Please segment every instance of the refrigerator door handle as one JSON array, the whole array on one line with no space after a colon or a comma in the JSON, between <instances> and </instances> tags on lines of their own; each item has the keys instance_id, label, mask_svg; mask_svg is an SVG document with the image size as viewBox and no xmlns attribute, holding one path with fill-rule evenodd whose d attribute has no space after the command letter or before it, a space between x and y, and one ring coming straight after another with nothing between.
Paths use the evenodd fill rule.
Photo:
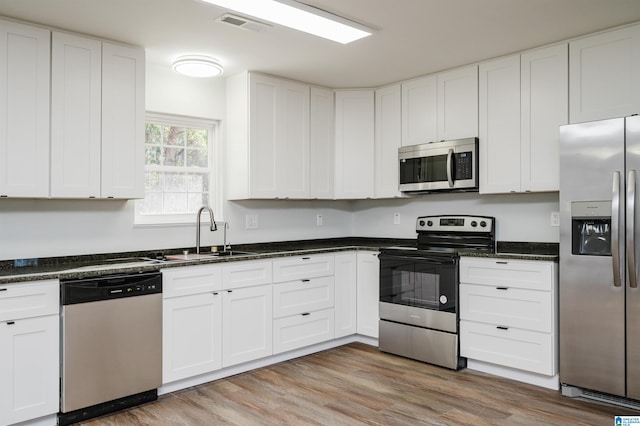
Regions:
<instances>
[{"instance_id":1,"label":"refrigerator door handle","mask_svg":"<svg viewBox=\"0 0 640 426\"><path fill-rule=\"evenodd\" d=\"M628 172L627 185L627 225L626 229L627 249L627 260L629 279L629 287L633 288L637 288L637 277L635 249L635 210L636 188L636 170L631 170Z\"/></svg>"},{"instance_id":2,"label":"refrigerator door handle","mask_svg":"<svg viewBox=\"0 0 640 426\"><path fill-rule=\"evenodd\" d=\"M620 171L613 172L612 198L611 227L611 248L613 271L613 283L614 287L621 287L620 260L619 233L620 201Z\"/></svg>"}]
</instances>

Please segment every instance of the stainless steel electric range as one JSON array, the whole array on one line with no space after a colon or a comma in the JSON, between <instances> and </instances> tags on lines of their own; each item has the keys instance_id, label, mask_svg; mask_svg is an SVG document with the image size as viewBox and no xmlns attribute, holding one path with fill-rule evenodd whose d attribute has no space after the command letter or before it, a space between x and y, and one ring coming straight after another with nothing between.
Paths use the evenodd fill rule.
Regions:
<instances>
[{"instance_id":1,"label":"stainless steel electric range","mask_svg":"<svg viewBox=\"0 0 640 426\"><path fill-rule=\"evenodd\" d=\"M457 370L466 366L466 359L459 357L459 307L458 298L459 276L459 252L468 251L495 252L495 218L482 216L445 215L418 217L416 223L417 240L414 246L384 248L380 250L380 297L379 348L383 351Z\"/></svg>"}]
</instances>

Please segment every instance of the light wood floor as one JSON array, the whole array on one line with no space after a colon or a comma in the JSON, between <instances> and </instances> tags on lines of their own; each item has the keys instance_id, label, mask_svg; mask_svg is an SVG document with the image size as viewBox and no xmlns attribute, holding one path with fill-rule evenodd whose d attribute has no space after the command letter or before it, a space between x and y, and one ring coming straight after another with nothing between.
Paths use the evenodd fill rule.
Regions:
<instances>
[{"instance_id":1,"label":"light wood floor","mask_svg":"<svg viewBox=\"0 0 640 426\"><path fill-rule=\"evenodd\" d=\"M559 392L541 388L468 370L453 371L383 353L370 346L355 343L159 397L158 401L83 423L90 426L111 425L270 425L521 425L614 425L614 415L639 415L628 409L580 401L561 396Z\"/></svg>"}]
</instances>

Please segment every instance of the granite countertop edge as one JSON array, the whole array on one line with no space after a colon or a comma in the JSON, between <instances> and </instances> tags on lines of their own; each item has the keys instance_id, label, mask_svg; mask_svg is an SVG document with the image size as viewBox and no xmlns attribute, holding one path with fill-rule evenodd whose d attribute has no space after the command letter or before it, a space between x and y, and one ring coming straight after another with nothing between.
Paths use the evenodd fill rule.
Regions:
<instances>
[{"instance_id":1,"label":"granite countertop edge","mask_svg":"<svg viewBox=\"0 0 640 426\"><path fill-rule=\"evenodd\" d=\"M125 257L152 257L158 255L181 254L184 249L149 250L142 252L134 252L36 259L25 259L27 264L33 263L37 265L19 268L14 266L17 261L0 261L0 285L14 284L35 281L73 279L80 279L99 275L150 272L171 268L201 265L220 264L241 261L249 261L344 251L377 251L383 247L415 244L415 239L372 238L360 237L348 237L346 238L337 238L237 245L232 249L251 253L251 254L195 260L175 260L132 267L117 267L92 270L77 271L78 267L99 263L105 259ZM498 253L461 252L460 256L485 257L526 260L557 261L557 243L542 243L550 246L540 248L539 243L518 243L505 245L497 242ZM518 253L503 252L506 250L519 250ZM551 246L551 253L542 253L542 251L548 251Z\"/></svg>"}]
</instances>

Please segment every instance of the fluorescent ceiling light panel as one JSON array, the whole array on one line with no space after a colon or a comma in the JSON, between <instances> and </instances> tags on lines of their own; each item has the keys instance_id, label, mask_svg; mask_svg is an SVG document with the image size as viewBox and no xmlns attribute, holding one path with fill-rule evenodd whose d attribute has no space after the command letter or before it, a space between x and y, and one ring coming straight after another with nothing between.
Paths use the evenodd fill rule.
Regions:
<instances>
[{"instance_id":1,"label":"fluorescent ceiling light panel","mask_svg":"<svg viewBox=\"0 0 640 426\"><path fill-rule=\"evenodd\" d=\"M308 33L344 44L352 42L372 34L373 30L364 26L316 8L290 0L201 0L208 3L243 14Z\"/></svg>"}]
</instances>

